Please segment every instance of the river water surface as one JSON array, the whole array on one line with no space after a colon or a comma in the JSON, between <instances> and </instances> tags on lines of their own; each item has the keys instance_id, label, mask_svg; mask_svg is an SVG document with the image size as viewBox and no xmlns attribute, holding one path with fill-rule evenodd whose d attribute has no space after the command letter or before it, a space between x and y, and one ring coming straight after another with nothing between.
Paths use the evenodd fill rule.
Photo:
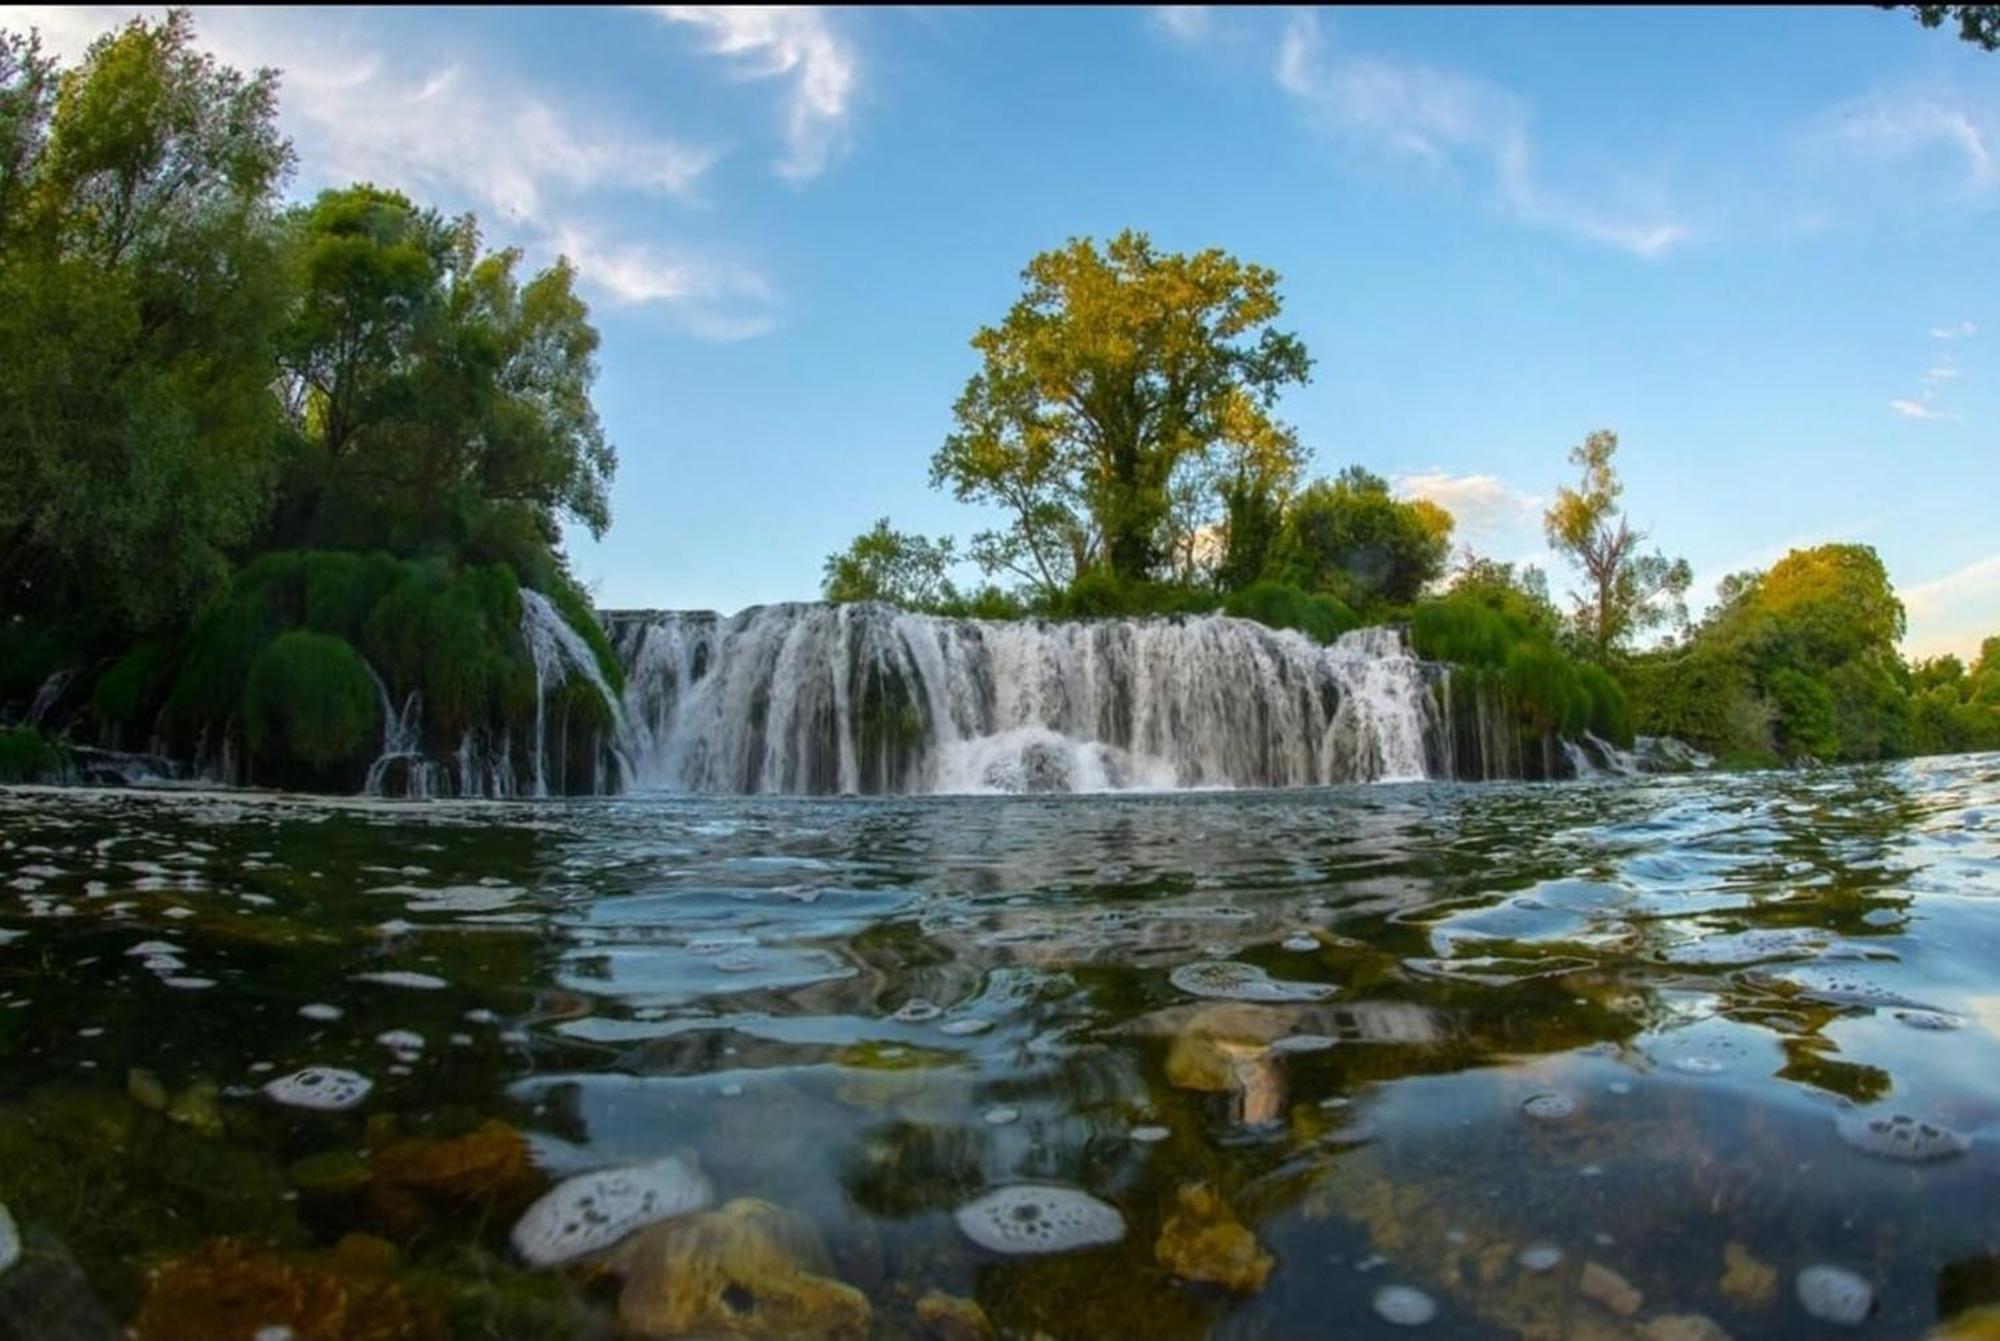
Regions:
<instances>
[{"instance_id":1,"label":"river water surface","mask_svg":"<svg viewBox=\"0 0 2000 1341\"><path fill-rule=\"evenodd\" d=\"M817 800L642 797L545 803L369 803L247 794L0 789L0 1192L26 1251L0 1278L0 1335L357 1338L667 1334L1103 1338L1919 1336L2000 1303L2000 756L1968 756L1878 768L1533 785L1393 785L1284 792ZM640 1232L620 1254L533 1269L510 1230L562 1178L667 1159L713 1209ZM1090 1195L1112 1214L1118 1241L1019 1255L975 1243L958 1211L1013 1184ZM350 1070L371 1085L337 1112L281 1102L272 1083L310 1067Z\"/></svg>"}]
</instances>

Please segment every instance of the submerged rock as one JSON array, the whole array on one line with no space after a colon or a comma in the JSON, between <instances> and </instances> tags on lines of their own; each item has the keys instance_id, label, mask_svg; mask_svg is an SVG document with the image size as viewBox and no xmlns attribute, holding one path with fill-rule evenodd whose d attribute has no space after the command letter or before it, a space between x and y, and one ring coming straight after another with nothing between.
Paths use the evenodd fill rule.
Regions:
<instances>
[{"instance_id":1,"label":"submerged rock","mask_svg":"<svg viewBox=\"0 0 2000 1341\"><path fill-rule=\"evenodd\" d=\"M126 1334L117 1326L99 1302L84 1272L62 1243L41 1229L30 1227L24 1241L16 1234L12 1217L0 1207L0 1218L5 1220L6 1251L0 1259L0 1341L125 1341Z\"/></svg>"},{"instance_id":2,"label":"submerged rock","mask_svg":"<svg viewBox=\"0 0 2000 1341\"><path fill-rule=\"evenodd\" d=\"M469 1134L447 1139L415 1138L403 1139L374 1152L369 1165L375 1182L448 1199L470 1200L518 1191L532 1176L527 1141L510 1124L491 1118Z\"/></svg>"},{"instance_id":3,"label":"submerged rock","mask_svg":"<svg viewBox=\"0 0 2000 1341\"><path fill-rule=\"evenodd\" d=\"M1724 1273L1718 1284L1719 1293L1739 1306L1750 1308L1767 1308L1775 1301L1778 1288L1778 1274L1776 1269L1756 1257L1740 1243L1731 1240L1724 1247Z\"/></svg>"},{"instance_id":4,"label":"submerged rock","mask_svg":"<svg viewBox=\"0 0 2000 1341\"><path fill-rule=\"evenodd\" d=\"M1541 1274L1553 1270L1565 1259L1562 1248L1552 1244L1538 1244L1520 1249L1515 1260L1519 1266L1530 1273Z\"/></svg>"},{"instance_id":5,"label":"submerged rock","mask_svg":"<svg viewBox=\"0 0 2000 1341\"><path fill-rule=\"evenodd\" d=\"M1964 1153L1970 1144L1966 1137L1954 1131L1904 1114L1882 1115L1867 1117L1857 1114L1842 1114L1836 1121L1837 1132L1846 1143L1868 1154L1911 1162L1925 1162L1947 1158Z\"/></svg>"},{"instance_id":6,"label":"submerged rock","mask_svg":"<svg viewBox=\"0 0 2000 1341\"><path fill-rule=\"evenodd\" d=\"M709 1204L713 1192L706 1178L688 1161L670 1156L650 1164L602 1170L566 1179L535 1202L514 1226L510 1239L523 1260L535 1267L555 1266L612 1246L639 1229L662 1220L699 1210Z\"/></svg>"},{"instance_id":7,"label":"submerged rock","mask_svg":"<svg viewBox=\"0 0 2000 1341\"><path fill-rule=\"evenodd\" d=\"M346 1264L338 1270L282 1257L239 1239L219 1238L184 1256L168 1261L153 1277L131 1331L139 1341L225 1341L276 1332L311 1341L428 1341L445 1335L441 1318L411 1299L393 1281Z\"/></svg>"},{"instance_id":8,"label":"submerged rock","mask_svg":"<svg viewBox=\"0 0 2000 1341\"><path fill-rule=\"evenodd\" d=\"M1596 1262L1587 1262L1579 1282L1579 1291L1619 1316L1629 1317L1637 1313L1644 1303L1644 1295L1620 1274Z\"/></svg>"},{"instance_id":9,"label":"submerged rock","mask_svg":"<svg viewBox=\"0 0 2000 1341\"><path fill-rule=\"evenodd\" d=\"M1119 1242L1127 1228L1119 1210L1077 1189L1048 1184L1022 1184L997 1189L960 1208L954 1215L963 1233L980 1247L1003 1254L1041 1254L1062 1252Z\"/></svg>"},{"instance_id":10,"label":"submerged rock","mask_svg":"<svg viewBox=\"0 0 2000 1341\"><path fill-rule=\"evenodd\" d=\"M1641 1330L1644 1341L1732 1341L1730 1334L1711 1318L1701 1314L1666 1315L1649 1320Z\"/></svg>"},{"instance_id":11,"label":"submerged rock","mask_svg":"<svg viewBox=\"0 0 2000 1341\"><path fill-rule=\"evenodd\" d=\"M1333 995L1336 990L1332 985L1271 979L1265 971L1250 964L1224 960L1203 960L1179 966L1170 973L1170 981L1176 988L1195 996L1237 1001L1267 1003L1317 1001Z\"/></svg>"},{"instance_id":12,"label":"submerged rock","mask_svg":"<svg viewBox=\"0 0 2000 1341\"><path fill-rule=\"evenodd\" d=\"M1824 1321L1843 1326L1856 1326L1865 1321L1872 1310L1874 1301L1873 1287L1858 1275L1839 1267L1828 1265L1816 1265L1802 1270L1796 1278L1795 1287L1800 1304L1809 1314Z\"/></svg>"},{"instance_id":13,"label":"submerged rock","mask_svg":"<svg viewBox=\"0 0 2000 1341\"><path fill-rule=\"evenodd\" d=\"M983 1309L976 1301L957 1297L932 1289L919 1299L916 1306L916 1315L926 1334L935 1341L993 1341L994 1329Z\"/></svg>"},{"instance_id":14,"label":"submerged rock","mask_svg":"<svg viewBox=\"0 0 2000 1341\"><path fill-rule=\"evenodd\" d=\"M798 1214L758 1200L738 1199L715 1211L655 1226L637 1235L619 1251L611 1265L626 1278L618 1304L619 1325L630 1334L643 1337L705 1336L767 1338L824 1338L828 1341L862 1341L869 1333L872 1309L862 1292L831 1277L825 1250L811 1224Z\"/></svg>"},{"instance_id":15,"label":"submerged rock","mask_svg":"<svg viewBox=\"0 0 2000 1341\"><path fill-rule=\"evenodd\" d=\"M1262 1288L1276 1262L1210 1186L1198 1184L1179 1189L1177 1210L1168 1218L1155 1245L1155 1256L1161 1265L1181 1278L1218 1285L1237 1293L1252 1293Z\"/></svg>"}]
</instances>

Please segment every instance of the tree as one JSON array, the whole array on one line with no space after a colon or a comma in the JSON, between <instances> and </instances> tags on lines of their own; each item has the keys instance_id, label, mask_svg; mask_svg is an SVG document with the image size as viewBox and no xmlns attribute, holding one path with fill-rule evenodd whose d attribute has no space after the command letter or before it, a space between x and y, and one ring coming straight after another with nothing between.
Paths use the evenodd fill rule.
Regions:
<instances>
[{"instance_id":1,"label":"tree","mask_svg":"<svg viewBox=\"0 0 2000 1341\"><path fill-rule=\"evenodd\" d=\"M482 254L477 224L468 216L447 220L394 192L358 186L326 193L289 217L301 299L279 349L285 399L303 450L292 462L281 529L343 546L383 546L403 552L464 538L496 510L516 512L545 546L556 545L564 518L600 534L609 523L607 487L617 461L589 399L599 338L565 260L521 282L515 249Z\"/></svg>"},{"instance_id":2,"label":"tree","mask_svg":"<svg viewBox=\"0 0 2000 1341\"><path fill-rule=\"evenodd\" d=\"M1615 433L1600 429L1571 451L1568 459L1582 470L1577 488L1562 487L1544 517L1545 531L1551 547L1571 558L1588 583L1586 592L1574 595L1574 621L1579 635L1601 662L1608 661L1633 635L1667 622L1686 623L1684 596L1693 576L1685 559L1668 560L1661 552L1641 553L1646 533L1632 528L1626 515L1616 507L1623 488L1611 464L1618 445Z\"/></svg>"},{"instance_id":3,"label":"tree","mask_svg":"<svg viewBox=\"0 0 2000 1341\"><path fill-rule=\"evenodd\" d=\"M1088 238L1033 258L1021 275L1026 291L998 326L982 328L971 342L983 361L955 405L956 428L932 459L932 482L962 500L994 504L1010 514L1007 527L975 537L972 556L990 571L1013 571L1052 596L1092 567L1104 567L1118 580L1152 578L1176 536L1199 520L1175 513L1190 473L1293 472L1300 454L1294 435L1271 415L1282 388L1308 380L1310 361L1297 337L1271 327L1280 310L1276 274L1213 249L1192 254L1159 253L1144 234L1126 231L1101 249Z\"/></svg>"},{"instance_id":4,"label":"tree","mask_svg":"<svg viewBox=\"0 0 2000 1341\"><path fill-rule=\"evenodd\" d=\"M1977 44L1986 51L2000 50L2000 5L1988 5L1882 4L1883 9L1908 9L1925 28L1938 28L1948 19L1957 23L1961 40Z\"/></svg>"},{"instance_id":5,"label":"tree","mask_svg":"<svg viewBox=\"0 0 2000 1341\"><path fill-rule=\"evenodd\" d=\"M49 615L86 609L134 627L157 627L184 614L226 575L230 557L264 515L276 421L270 344L284 308L273 207L292 152L275 127L275 73L241 74L196 51L191 19L178 9L159 22L137 19L92 44L79 66L57 73L31 39L0 34L0 480L0 612Z\"/></svg>"},{"instance_id":6,"label":"tree","mask_svg":"<svg viewBox=\"0 0 2000 1341\"><path fill-rule=\"evenodd\" d=\"M825 599L835 602L883 601L913 609L929 609L958 599L958 592L949 579L949 571L958 560L954 543L948 536L935 541L919 535L901 533L892 529L888 517L883 517L868 531L857 537L846 550L829 556L825 562L822 589Z\"/></svg>"},{"instance_id":7,"label":"tree","mask_svg":"<svg viewBox=\"0 0 2000 1341\"><path fill-rule=\"evenodd\" d=\"M1856 659L1884 665L1896 659L1895 645L1906 631L1904 607L1893 591L1886 570L1872 547L1850 544L1831 544L1789 552L1765 574L1757 589L1757 603L1775 624L1776 642L1770 653L1789 664L1825 670Z\"/></svg>"},{"instance_id":8,"label":"tree","mask_svg":"<svg viewBox=\"0 0 2000 1341\"><path fill-rule=\"evenodd\" d=\"M1409 604L1442 573L1449 554L1453 520L1448 512L1428 500L1403 501L1392 497L1387 481L1358 466L1350 466L1333 481L1318 481L1301 491L1288 503L1271 560L1272 575L1310 591L1331 592L1353 606Z\"/></svg>"}]
</instances>

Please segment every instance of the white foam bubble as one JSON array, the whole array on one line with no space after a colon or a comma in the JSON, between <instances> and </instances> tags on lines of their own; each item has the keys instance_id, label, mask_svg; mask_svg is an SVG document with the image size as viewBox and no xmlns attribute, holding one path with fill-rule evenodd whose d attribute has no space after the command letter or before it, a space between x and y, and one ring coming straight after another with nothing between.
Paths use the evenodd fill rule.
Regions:
<instances>
[{"instance_id":1,"label":"white foam bubble","mask_svg":"<svg viewBox=\"0 0 2000 1341\"><path fill-rule=\"evenodd\" d=\"M1836 1129L1845 1143L1869 1154L1911 1162L1927 1162L1963 1154L1970 1146L1968 1139L1956 1131L1904 1114L1866 1116L1849 1112L1836 1118Z\"/></svg>"},{"instance_id":2,"label":"white foam bubble","mask_svg":"<svg viewBox=\"0 0 2000 1341\"><path fill-rule=\"evenodd\" d=\"M1399 1326L1421 1326L1435 1319L1437 1307L1433 1299L1422 1291L1407 1286L1393 1285L1384 1287L1376 1292L1372 1302L1375 1313L1389 1323Z\"/></svg>"},{"instance_id":3,"label":"white foam bubble","mask_svg":"<svg viewBox=\"0 0 2000 1341\"><path fill-rule=\"evenodd\" d=\"M961 1230L975 1244L990 1251L1007 1254L1047 1254L1115 1243L1123 1238L1127 1227L1119 1210L1077 1189L1047 1184L1022 1184L995 1189L960 1208L954 1215Z\"/></svg>"},{"instance_id":4,"label":"white foam bubble","mask_svg":"<svg viewBox=\"0 0 2000 1341\"><path fill-rule=\"evenodd\" d=\"M1856 1326L1866 1320L1874 1305L1874 1288L1857 1274L1839 1267L1821 1264L1806 1268L1798 1274L1795 1285L1798 1299L1808 1313L1824 1321L1843 1326Z\"/></svg>"},{"instance_id":5,"label":"white foam bubble","mask_svg":"<svg viewBox=\"0 0 2000 1341\"><path fill-rule=\"evenodd\" d=\"M1263 970L1252 965L1230 960L1203 960L1177 966L1170 974L1170 982L1180 990L1199 997L1267 1003L1320 1000L1335 993L1335 987L1316 983L1274 980Z\"/></svg>"},{"instance_id":6,"label":"white foam bubble","mask_svg":"<svg viewBox=\"0 0 2000 1341\"><path fill-rule=\"evenodd\" d=\"M523 1260L535 1268L560 1265L608 1247L646 1225L704 1208L713 1196L709 1182L691 1164L675 1156L648 1164L602 1170L566 1179L531 1205L511 1231L511 1241Z\"/></svg>"},{"instance_id":7,"label":"white foam bubble","mask_svg":"<svg viewBox=\"0 0 2000 1341\"><path fill-rule=\"evenodd\" d=\"M438 990L449 986L445 979L431 975L413 971L390 970L352 974L352 980L416 990Z\"/></svg>"},{"instance_id":8,"label":"white foam bubble","mask_svg":"<svg viewBox=\"0 0 2000 1341\"><path fill-rule=\"evenodd\" d=\"M373 1081L355 1072L333 1067L309 1067L266 1083L263 1089L268 1096L281 1104L320 1111L344 1111L360 1103L373 1087Z\"/></svg>"}]
</instances>

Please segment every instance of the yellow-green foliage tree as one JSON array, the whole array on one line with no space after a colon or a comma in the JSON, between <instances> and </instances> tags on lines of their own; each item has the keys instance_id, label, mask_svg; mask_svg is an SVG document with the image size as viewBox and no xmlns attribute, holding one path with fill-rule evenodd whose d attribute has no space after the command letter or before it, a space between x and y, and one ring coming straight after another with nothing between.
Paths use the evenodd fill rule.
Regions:
<instances>
[{"instance_id":1,"label":"yellow-green foliage tree","mask_svg":"<svg viewBox=\"0 0 2000 1341\"><path fill-rule=\"evenodd\" d=\"M1273 327L1281 307L1276 273L1212 249L1190 254L1160 252L1143 233L1126 231L1102 247L1087 237L1033 258L1022 274L1025 292L998 325L980 329L971 342L982 359L955 406L956 428L932 459L932 482L962 500L994 505L1009 514L1008 526L976 536L971 553L989 572L1012 572L1050 599L1093 568L1132 584L1155 579L1187 532L1209 521L1225 479L1292 477L1302 457L1296 438L1272 413L1282 388L1306 381L1311 363L1298 337Z\"/></svg>"},{"instance_id":2,"label":"yellow-green foliage tree","mask_svg":"<svg viewBox=\"0 0 2000 1341\"><path fill-rule=\"evenodd\" d=\"M1634 635L1666 623L1685 623L1684 595L1692 579L1687 561L1641 550L1647 533L1634 529L1618 503L1623 489L1612 463L1618 444L1616 434L1600 429L1571 451L1568 459L1582 471L1576 487L1562 487L1543 518L1548 543L1574 563L1584 577L1584 590L1574 595L1573 621L1580 640L1602 663L1623 649Z\"/></svg>"}]
</instances>

